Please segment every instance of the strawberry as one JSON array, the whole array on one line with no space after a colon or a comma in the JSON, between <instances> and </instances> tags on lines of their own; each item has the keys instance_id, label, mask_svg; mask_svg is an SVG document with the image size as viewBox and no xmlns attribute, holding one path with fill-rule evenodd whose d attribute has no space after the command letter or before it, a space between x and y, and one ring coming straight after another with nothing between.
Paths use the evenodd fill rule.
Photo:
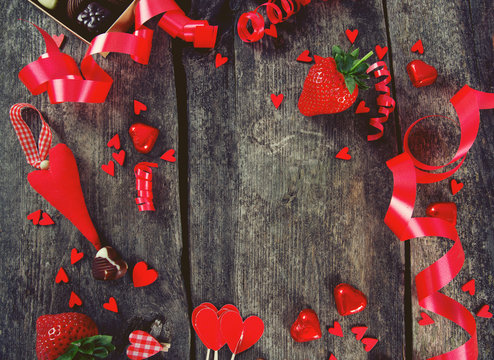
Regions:
<instances>
[{"instance_id":1,"label":"strawberry","mask_svg":"<svg viewBox=\"0 0 494 360\"><path fill-rule=\"evenodd\" d=\"M333 57L324 58L315 56L316 62L310 69L304 83L303 90L298 103L299 111L306 116L311 116L323 114L331 114L341 112L349 108L355 101L358 94L358 88L364 89L368 88L365 84L364 80L370 78L366 73L368 66L364 61L372 55L372 51L359 60L359 49L354 50L350 53L346 53L337 46L333 46L332 53Z\"/></svg>"},{"instance_id":2,"label":"strawberry","mask_svg":"<svg viewBox=\"0 0 494 360\"><path fill-rule=\"evenodd\" d=\"M103 358L107 356L109 352L116 348L111 344L112 336L98 335L98 330L96 325L93 320L84 314L76 313L63 313L52 315L42 315L37 319L36 328L37 333L36 348L37 358L40 360L68 360L81 358L86 359Z\"/></svg>"}]
</instances>

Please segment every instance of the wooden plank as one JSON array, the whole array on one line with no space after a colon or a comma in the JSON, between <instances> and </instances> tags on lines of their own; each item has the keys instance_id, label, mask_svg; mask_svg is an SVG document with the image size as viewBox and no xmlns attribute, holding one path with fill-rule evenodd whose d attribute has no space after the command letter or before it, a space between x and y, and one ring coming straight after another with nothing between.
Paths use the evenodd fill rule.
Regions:
<instances>
[{"instance_id":1,"label":"wooden plank","mask_svg":"<svg viewBox=\"0 0 494 360\"><path fill-rule=\"evenodd\" d=\"M184 62L187 78L189 133L189 224L192 301L194 306L208 300L219 306L229 302L236 304L244 317L258 314L266 324L265 334L259 343L237 358L295 359L328 358L331 351L339 358L366 359L403 359L404 345L403 302L403 261L402 246L384 224L383 219L391 195L392 183L383 161L397 154L392 120L387 124L384 138L380 142L367 143L368 117L354 115L354 108L342 114L307 118L298 113L297 102L310 65L296 62L297 57L305 48L318 55L329 56L332 44L350 45L343 31L358 27L359 35L356 44L364 51L372 50L376 44L387 45L383 8L380 1L360 2L312 2L286 23L278 26L278 39L266 38L255 44L246 44L239 40L230 18L237 19L240 14L257 6L255 1L230 3L233 15L210 15L209 3L192 2L192 13L198 18L218 19L226 32L220 35L217 49L206 54L193 50L185 51ZM349 282L369 296L369 306L364 312L348 317L338 316L331 291L341 282ZM323 331L323 340L298 345L290 338L289 329L299 311L311 307L318 313ZM369 356L349 330L355 325L369 325L368 335L381 340ZM326 330L336 320L342 324L345 338L329 336ZM351 161L338 160L333 157L344 146L350 147ZM270 100L272 93L286 96L277 111ZM216 70L214 60L218 52L230 59ZM371 91L359 97L374 106L376 93ZM205 349L197 339L196 350L197 358L204 358ZM219 358L227 356L228 350L222 349Z\"/></svg>"},{"instance_id":2,"label":"wooden plank","mask_svg":"<svg viewBox=\"0 0 494 360\"><path fill-rule=\"evenodd\" d=\"M448 100L465 84L482 91L493 91L492 70L493 54L492 33L493 27L492 20L494 13L491 2L435 1L432 9L428 1L405 1L401 2L388 2L389 29L391 38L397 100L399 104L399 117L402 135L413 121L424 116L437 114L456 119L456 113ZM458 206L458 230L466 255L465 265L457 278L442 291L464 305L474 313L485 303L492 305L493 292L491 275L494 265L492 246L493 228L491 219L493 211L493 174L491 168L494 151L490 138L490 129L493 125L494 115L492 110L481 111L481 125L477 139L463 166L453 177L466 185L457 195L452 196L449 187L449 181L420 186L415 216L423 216L428 203L439 201L455 201ZM446 352L463 344L469 337L462 329L447 320L431 314L436 324L421 328L416 321L421 315L414 291L412 315L413 319L413 358L421 359ZM438 165L448 162L456 150L459 139L457 130L450 121L437 118L422 125L413 140L414 152L421 160ZM429 238L414 239L411 243L412 277L438 259L450 248L451 244L447 239ZM405 70L406 64L414 59L421 59L437 68L439 76L435 85L418 89L412 87ZM480 353L478 359L492 359L493 323L487 319L477 318L477 323ZM477 292L473 297L461 291L461 286L471 279L476 279ZM424 47L424 55L411 53L410 48L421 37Z\"/></svg>"},{"instance_id":3,"label":"wooden plank","mask_svg":"<svg viewBox=\"0 0 494 360\"><path fill-rule=\"evenodd\" d=\"M4 136L1 145L2 163L1 190L2 217L0 221L0 286L2 334L0 341L0 358L5 359L35 359L35 325L37 317L43 314L72 311L68 306L69 292L74 291L83 299L83 306L73 310L87 314L95 320L101 332L113 335L118 349L111 359L123 359L130 332L138 328L146 330L156 319L162 322L156 333L160 340L173 342L168 358L189 359L190 341L188 311L181 270L182 243L179 206L177 165L164 162L158 158L168 148L177 148L178 138L175 87L169 36L162 31L156 31L150 66L137 65L126 55L112 54L106 59L97 60L116 80L105 104L72 104L50 105L46 94L32 97L16 76L23 66L36 59L44 50L43 40L32 26L16 20L21 17L39 25L52 34L64 33L67 39L63 50L80 60L87 46L64 30L28 3L19 1L8 3L1 16L4 52L1 107L5 113L0 129ZM148 287L133 288L131 274L116 282L98 282L91 277L91 261L96 252L73 225L30 188L25 177L32 169L26 162L7 116L8 107L17 102L29 102L38 107L61 141L67 144L75 154L81 176L81 182L90 214L104 243L114 246L128 262L131 269L139 261L144 260L160 274L158 280ZM153 189L155 196L156 212L138 212L134 199L136 195L133 168L140 161L158 162L160 167L153 171ZM159 127L160 134L156 147L148 156L136 153L126 132L133 121L141 121ZM123 167L116 165L114 179L99 168L111 159L112 149L106 148L106 142L118 132L127 157ZM26 215L40 207L53 217L55 226L37 227L26 221ZM56 285L53 279L62 265L71 279L68 284ZM70 250L75 247L86 254L83 260L70 266ZM149 109L138 117L133 112L133 99L142 100ZM115 297L119 310L118 314L104 310L102 306L111 296Z\"/></svg>"}]
</instances>

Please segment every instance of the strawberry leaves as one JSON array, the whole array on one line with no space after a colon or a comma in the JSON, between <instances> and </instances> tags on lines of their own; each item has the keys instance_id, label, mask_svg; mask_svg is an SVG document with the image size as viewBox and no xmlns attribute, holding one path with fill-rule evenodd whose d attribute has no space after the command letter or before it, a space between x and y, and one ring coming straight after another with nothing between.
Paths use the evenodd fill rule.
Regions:
<instances>
[{"instance_id":1,"label":"strawberry leaves","mask_svg":"<svg viewBox=\"0 0 494 360\"><path fill-rule=\"evenodd\" d=\"M358 59L359 55L359 49L356 49L350 52L346 52L337 46L332 46L332 55L337 65L337 69L344 77L346 86L351 95L355 89L356 85L361 89L369 89L365 82L369 77L365 70L370 66L364 62L373 54L372 50L361 59Z\"/></svg>"},{"instance_id":2,"label":"strawberry leaves","mask_svg":"<svg viewBox=\"0 0 494 360\"><path fill-rule=\"evenodd\" d=\"M80 339L71 343L70 347L68 349L63 355L59 356L56 360L81 360L102 359L107 357L111 352L115 350L115 346L111 343L112 341L112 336L104 335L98 335L81 339Z\"/></svg>"}]
</instances>

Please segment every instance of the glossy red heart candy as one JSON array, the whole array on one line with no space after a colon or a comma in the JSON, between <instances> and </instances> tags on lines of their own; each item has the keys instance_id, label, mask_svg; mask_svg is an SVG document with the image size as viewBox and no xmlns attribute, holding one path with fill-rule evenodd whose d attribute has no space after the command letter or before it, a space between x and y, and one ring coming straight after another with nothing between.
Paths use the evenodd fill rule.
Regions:
<instances>
[{"instance_id":1,"label":"glossy red heart candy","mask_svg":"<svg viewBox=\"0 0 494 360\"><path fill-rule=\"evenodd\" d=\"M430 85L436 81L438 74L436 69L432 66L428 64L421 60L414 60L407 65L407 72L413 85L417 88Z\"/></svg>"},{"instance_id":2,"label":"glossy red heart candy","mask_svg":"<svg viewBox=\"0 0 494 360\"><path fill-rule=\"evenodd\" d=\"M432 203L427 207L426 212L427 216L440 218L447 221L453 223L451 224L456 225L457 221L457 207L455 203L451 202L440 202L436 203Z\"/></svg>"},{"instance_id":3,"label":"glossy red heart candy","mask_svg":"<svg viewBox=\"0 0 494 360\"><path fill-rule=\"evenodd\" d=\"M337 310L340 315L344 316L354 314L364 310L367 304L367 299L365 295L360 291L348 284L343 283L336 286L334 290L334 294Z\"/></svg>"},{"instance_id":4,"label":"glossy red heart candy","mask_svg":"<svg viewBox=\"0 0 494 360\"><path fill-rule=\"evenodd\" d=\"M319 320L317 314L313 310L309 309L303 309L299 314L297 318L291 327L290 332L293 339L297 342L306 342L315 340L321 338L322 334Z\"/></svg>"},{"instance_id":5,"label":"glossy red heart candy","mask_svg":"<svg viewBox=\"0 0 494 360\"><path fill-rule=\"evenodd\" d=\"M157 138L159 134L159 130L149 125L141 123L134 123L129 129L129 133L135 148L139 152L145 154L149 153L153 148L156 142Z\"/></svg>"}]
</instances>

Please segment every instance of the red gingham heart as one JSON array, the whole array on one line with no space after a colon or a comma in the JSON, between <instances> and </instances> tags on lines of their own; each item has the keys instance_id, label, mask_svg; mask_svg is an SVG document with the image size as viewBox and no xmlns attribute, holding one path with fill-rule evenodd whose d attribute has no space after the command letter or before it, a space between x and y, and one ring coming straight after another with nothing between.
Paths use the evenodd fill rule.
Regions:
<instances>
[{"instance_id":1,"label":"red gingham heart","mask_svg":"<svg viewBox=\"0 0 494 360\"><path fill-rule=\"evenodd\" d=\"M135 360L139 360L146 359L160 352L163 348L161 344L153 337L149 334L141 330L137 330L132 332L129 336L129 340L132 344L127 350L127 355L130 359Z\"/></svg>"}]
</instances>

